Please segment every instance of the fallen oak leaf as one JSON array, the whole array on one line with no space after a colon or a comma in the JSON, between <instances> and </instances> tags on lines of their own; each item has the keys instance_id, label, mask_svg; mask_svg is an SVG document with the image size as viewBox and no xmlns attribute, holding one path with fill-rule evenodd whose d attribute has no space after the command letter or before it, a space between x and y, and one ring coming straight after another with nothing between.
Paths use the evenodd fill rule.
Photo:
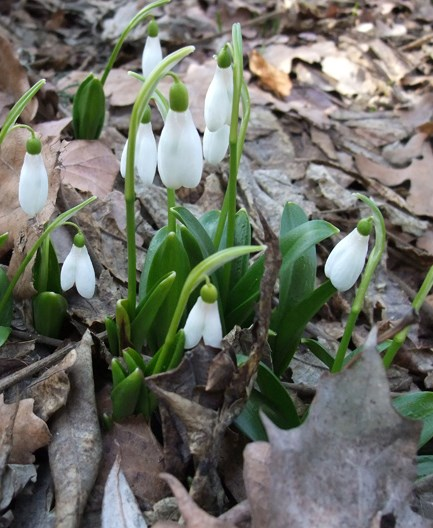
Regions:
<instances>
[{"instance_id":1,"label":"fallen oak leaf","mask_svg":"<svg viewBox=\"0 0 433 528\"><path fill-rule=\"evenodd\" d=\"M0 394L0 438L5 438L4 429L8 423L12 424L11 448L8 459L9 464L32 464L35 459L33 452L42 447L48 445L51 440L51 436L47 424L33 413L34 399L23 399L16 403L8 404L4 402L4 394Z\"/></svg>"},{"instance_id":2,"label":"fallen oak leaf","mask_svg":"<svg viewBox=\"0 0 433 528\"><path fill-rule=\"evenodd\" d=\"M292 82L287 74L268 63L264 57L260 53L253 49L249 57L249 67L252 73L258 76L262 85L280 98L284 98L290 95L292 87Z\"/></svg>"}]
</instances>

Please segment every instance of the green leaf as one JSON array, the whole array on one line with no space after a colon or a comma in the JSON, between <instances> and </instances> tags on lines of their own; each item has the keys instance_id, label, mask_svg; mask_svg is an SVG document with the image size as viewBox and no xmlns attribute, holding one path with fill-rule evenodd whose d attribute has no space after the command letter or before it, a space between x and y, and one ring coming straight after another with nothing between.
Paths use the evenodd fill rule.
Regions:
<instances>
[{"instance_id":1,"label":"green leaf","mask_svg":"<svg viewBox=\"0 0 433 528\"><path fill-rule=\"evenodd\" d=\"M418 478L421 478L429 476L433 474L433 455L422 455L417 457L417 474Z\"/></svg>"},{"instance_id":2,"label":"green leaf","mask_svg":"<svg viewBox=\"0 0 433 528\"><path fill-rule=\"evenodd\" d=\"M0 314L0 326L9 327L11 323L12 319L12 311L13 307L12 298L9 298L2 311ZM9 285L9 280L3 268L0 268L0 299L3 297Z\"/></svg>"},{"instance_id":3,"label":"green leaf","mask_svg":"<svg viewBox=\"0 0 433 528\"><path fill-rule=\"evenodd\" d=\"M218 224L220 215L221 214L219 210L210 210L205 213L200 217L199 221L205 230L212 242L214 239ZM217 248L220 249L222 248Z\"/></svg>"},{"instance_id":4,"label":"green leaf","mask_svg":"<svg viewBox=\"0 0 433 528\"><path fill-rule=\"evenodd\" d=\"M427 442L433 438L433 392L424 391L422 392L410 393L399 396L393 399L393 405L398 412L405 417L416 420L420 420L424 423L419 442L419 447L424 446Z\"/></svg>"},{"instance_id":5,"label":"green leaf","mask_svg":"<svg viewBox=\"0 0 433 528\"><path fill-rule=\"evenodd\" d=\"M202 225L189 210L183 207L174 207L172 210L177 219L186 226L192 235L193 235L200 247L204 259L215 252L215 248L211 239Z\"/></svg>"},{"instance_id":6,"label":"green leaf","mask_svg":"<svg viewBox=\"0 0 433 528\"><path fill-rule=\"evenodd\" d=\"M262 254L248 269L233 288L230 293L225 311L226 328L231 329L237 324L241 326L252 314L254 306L258 299L260 294L260 287L261 281L264 271L264 266L265 258Z\"/></svg>"},{"instance_id":7,"label":"green leaf","mask_svg":"<svg viewBox=\"0 0 433 528\"><path fill-rule=\"evenodd\" d=\"M109 350L113 356L119 356L119 338L116 323L110 317L106 317L104 321L107 333L108 342Z\"/></svg>"},{"instance_id":8,"label":"green leaf","mask_svg":"<svg viewBox=\"0 0 433 528\"><path fill-rule=\"evenodd\" d=\"M148 335L150 328L156 319L160 309L168 294L175 280L176 276L176 272L170 272L163 276L150 292L141 302L137 308L137 313L131 325L131 340L135 349L140 351Z\"/></svg>"},{"instance_id":9,"label":"green leaf","mask_svg":"<svg viewBox=\"0 0 433 528\"><path fill-rule=\"evenodd\" d=\"M148 292L148 277L151 266L155 255L159 247L163 242L167 236L170 231L167 225L156 232L152 239L147 252L145 262L141 273L139 291L139 301L142 301Z\"/></svg>"},{"instance_id":10,"label":"green leaf","mask_svg":"<svg viewBox=\"0 0 433 528\"><path fill-rule=\"evenodd\" d=\"M133 414L135 410L140 394L144 379L143 375L140 369L137 368L135 371L130 374L122 381L115 386L111 392L111 396L113 407L113 421L119 421Z\"/></svg>"},{"instance_id":11,"label":"green leaf","mask_svg":"<svg viewBox=\"0 0 433 528\"><path fill-rule=\"evenodd\" d=\"M7 241L8 237L8 233L3 233L5 234L0 235L0 247L4 245L3 244Z\"/></svg>"},{"instance_id":12,"label":"green leaf","mask_svg":"<svg viewBox=\"0 0 433 528\"><path fill-rule=\"evenodd\" d=\"M249 217L245 209L240 209L235 216L234 246L246 246L251 244L251 227ZM232 262L231 275L231 286L233 287L244 275L248 269L249 255L245 255L236 259Z\"/></svg>"},{"instance_id":13,"label":"green leaf","mask_svg":"<svg viewBox=\"0 0 433 528\"><path fill-rule=\"evenodd\" d=\"M193 235L183 224L179 227L182 243L188 255L191 269L203 260L203 254L200 246L196 239Z\"/></svg>"},{"instance_id":14,"label":"green leaf","mask_svg":"<svg viewBox=\"0 0 433 528\"><path fill-rule=\"evenodd\" d=\"M93 140L98 139L102 130L105 118L105 96L103 87L101 81L92 74L89 74L81 83L74 97L72 113L74 134L75 139Z\"/></svg>"},{"instance_id":15,"label":"green leaf","mask_svg":"<svg viewBox=\"0 0 433 528\"><path fill-rule=\"evenodd\" d=\"M336 291L330 281L326 281L303 300L280 317L277 329L271 325L272 330L276 331L276 337L270 339L272 350L272 359L275 373L279 376L283 374L290 362L295 352L307 324Z\"/></svg>"},{"instance_id":16,"label":"green leaf","mask_svg":"<svg viewBox=\"0 0 433 528\"><path fill-rule=\"evenodd\" d=\"M181 242L174 232L168 234L154 255L151 267L149 271L147 289L155 287L160 281L164 277L169 273L175 271L176 275L167 294L165 299L162 304L155 323L149 330L148 335L148 344L151 350L155 351L163 344L175 310L183 286L190 271L189 258Z\"/></svg>"},{"instance_id":17,"label":"green leaf","mask_svg":"<svg viewBox=\"0 0 433 528\"><path fill-rule=\"evenodd\" d=\"M61 294L49 291L44 291L35 296L32 300L33 314L33 321L35 330L40 334L48 337L57 338L60 336L61 331L67 312L68 304L66 300Z\"/></svg>"},{"instance_id":18,"label":"green leaf","mask_svg":"<svg viewBox=\"0 0 433 528\"><path fill-rule=\"evenodd\" d=\"M126 364L128 368L129 373L133 372L138 367L144 374L146 370L146 365L142 356L137 351L130 347L126 348L128 349L123 350L122 354Z\"/></svg>"},{"instance_id":19,"label":"green leaf","mask_svg":"<svg viewBox=\"0 0 433 528\"><path fill-rule=\"evenodd\" d=\"M111 362L111 367L113 384L113 388L114 388L127 377L128 373L124 368L121 363L119 359L120 358L113 358Z\"/></svg>"},{"instance_id":20,"label":"green leaf","mask_svg":"<svg viewBox=\"0 0 433 528\"><path fill-rule=\"evenodd\" d=\"M329 353L324 346L323 346L315 340L311 339L303 339L302 342L316 357L330 369L333 367L334 359Z\"/></svg>"},{"instance_id":21,"label":"green leaf","mask_svg":"<svg viewBox=\"0 0 433 528\"><path fill-rule=\"evenodd\" d=\"M265 408L267 404L266 400L257 389L253 389L242 411L234 422L237 428L246 436L253 441L268 441L267 435L260 417L260 411L266 412Z\"/></svg>"},{"instance_id":22,"label":"green leaf","mask_svg":"<svg viewBox=\"0 0 433 528\"><path fill-rule=\"evenodd\" d=\"M151 359L146 366L146 376L157 374L177 367L181 360L184 354L185 335L183 329L180 329L176 334L172 343L165 343Z\"/></svg>"},{"instance_id":23,"label":"green leaf","mask_svg":"<svg viewBox=\"0 0 433 528\"><path fill-rule=\"evenodd\" d=\"M115 316L116 320L117 332L119 340L119 351L131 345L131 326L128 308L128 299L122 299L117 301L116 306L116 312Z\"/></svg>"},{"instance_id":24,"label":"green leaf","mask_svg":"<svg viewBox=\"0 0 433 528\"><path fill-rule=\"evenodd\" d=\"M60 267L56 253L50 237L48 236L39 249L37 253L33 270L33 280L35 289L40 293L45 291L60 294L62 293L60 281Z\"/></svg>"},{"instance_id":25,"label":"green leaf","mask_svg":"<svg viewBox=\"0 0 433 528\"><path fill-rule=\"evenodd\" d=\"M11 332L11 328L9 327L4 326L0 326L0 346L2 346L7 340Z\"/></svg>"}]
</instances>

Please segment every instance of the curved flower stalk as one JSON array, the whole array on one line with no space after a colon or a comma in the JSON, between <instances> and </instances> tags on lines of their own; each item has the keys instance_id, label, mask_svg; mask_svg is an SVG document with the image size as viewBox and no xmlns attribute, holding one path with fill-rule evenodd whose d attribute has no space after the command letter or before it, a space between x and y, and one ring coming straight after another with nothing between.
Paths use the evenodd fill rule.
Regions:
<instances>
[{"instance_id":1,"label":"curved flower stalk","mask_svg":"<svg viewBox=\"0 0 433 528\"><path fill-rule=\"evenodd\" d=\"M334 286L338 291L345 292L354 286L360 275L364 267L368 249L369 236L372 228L372 219L365 219L360 221L355 229L338 243L331 252L326 262L324 272Z\"/></svg>"},{"instance_id":2,"label":"curved flower stalk","mask_svg":"<svg viewBox=\"0 0 433 528\"><path fill-rule=\"evenodd\" d=\"M73 244L70 252L66 258L63 265L60 278L61 282L61 286L64 291L71 289L75 283L78 293L84 298L89 299L93 297L95 289L95 274L93 266L85 244L85 240L82 233L77 233L74 238Z\"/></svg>"},{"instance_id":3,"label":"curved flower stalk","mask_svg":"<svg viewBox=\"0 0 433 528\"><path fill-rule=\"evenodd\" d=\"M137 132L136 141L135 158L134 162L135 172L145 185L152 185L155 176L157 163L157 147L151 124L151 112L149 106L145 113L143 120L140 124ZM125 177L126 171L126 163L128 144L127 140L121 155L120 170L122 177Z\"/></svg>"},{"instance_id":4,"label":"curved flower stalk","mask_svg":"<svg viewBox=\"0 0 433 528\"><path fill-rule=\"evenodd\" d=\"M188 92L185 85L176 79L170 90L170 108L168 112L164 127L161 133L158 150L158 168L161 179L165 186L172 189L183 187L192 188L197 186L201 179L203 164L202 148L200 138L193 121L189 106Z\"/></svg>"},{"instance_id":5,"label":"curved flower stalk","mask_svg":"<svg viewBox=\"0 0 433 528\"><path fill-rule=\"evenodd\" d=\"M185 337L185 349L189 349L195 347L203 337L204 344L216 348L221 348L222 334L222 328L217 299L218 295L216 288L208 281L201 289L200 294L195 304L191 310L186 321L184 329Z\"/></svg>"},{"instance_id":6,"label":"curved flower stalk","mask_svg":"<svg viewBox=\"0 0 433 528\"><path fill-rule=\"evenodd\" d=\"M25 213L32 217L41 211L45 205L48 197L48 175L41 153L42 146L39 139L34 136L26 142L26 152L23 165L21 170L19 184L19 202L21 207Z\"/></svg>"},{"instance_id":7,"label":"curved flower stalk","mask_svg":"<svg viewBox=\"0 0 433 528\"><path fill-rule=\"evenodd\" d=\"M158 37L159 30L158 23L153 19L148 25L147 30L148 36L147 36L142 56L142 73L144 77L147 77L154 68L161 62L163 57L162 52L159 36Z\"/></svg>"}]
</instances>

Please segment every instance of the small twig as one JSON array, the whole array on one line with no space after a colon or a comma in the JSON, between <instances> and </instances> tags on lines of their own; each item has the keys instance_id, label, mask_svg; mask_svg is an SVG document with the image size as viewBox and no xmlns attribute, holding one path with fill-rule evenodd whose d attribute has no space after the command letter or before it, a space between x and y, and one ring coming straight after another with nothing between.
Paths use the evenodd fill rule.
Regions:
<instances>
[{"instance_id":1,"label":"small twig","mask_svg":"<svg viewBox=\"0 0 433 528\"><path fill-rule=\"evenodd\" d=\"M419 38L402 46L397 49L402 52L407 51L420 47L426 43L433 39L433 32L431 32Z\"/></svg>"}]
</instances>

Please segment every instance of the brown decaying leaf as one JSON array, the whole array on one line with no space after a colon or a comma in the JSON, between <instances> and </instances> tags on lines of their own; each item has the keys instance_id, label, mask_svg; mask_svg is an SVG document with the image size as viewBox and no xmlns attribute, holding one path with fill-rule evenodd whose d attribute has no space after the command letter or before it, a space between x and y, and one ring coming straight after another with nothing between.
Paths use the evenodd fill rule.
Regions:
<instances>
[{"instance_id":1,"label":"brown decaying leaf","mask_svg":"<svg viewBox=\"0 0 433 528\"><path fill-rule=\"evenodd\" d=\"M88 330L76 348L77 360L69 372L71 387L71 392L66 407L57 413L52 422L53 441L49 448L49 460L55 488L56 518L56 528L74 528L78 526L89 494L96 480L101 454L101 438L95 400L91 350L92 342L91 334Z\"/></svg>"},{"instance_id":2,"label":"brown decaying leaf","mask_svg":"<svg viewBox=\"0 0 433 528\"><path fill-rule=\"evenodd\" d=\"M13 96L14 102L16 102L30 87L26 71L17 58L10 42L4 35L0 34L0 91L5 92ZM25 123L29 123L35 117L38 107L37 98L33 98L27 105L21 114L21 118Z\"/></svg>"},{"instance_id":3,"label":"brown decaying leaf","mask_svg":"<svg viewBox=\"0 0 433 528\"><path fill-rule=\"evenodd\" d=\"M292 83L288 75L284 72L276 68L267 62L265 58L261 54L255 50L250 53L249 60L249 67L252 73L258 76L262 85L273 93L278 97L283 98L290 95L292 87Z\"/></svg>"},{"instance_id":4,"label":"brown decaying leaf","mask_svg":"<svg viewBox=\"0 0 433 528\"><path fill-rule=\"evenodd\" d=\"M407 209L415 214L420 215L433 216L433 200L431 170L433 163L433 154L431 145L424 141L422 149L422 159L413 159L412 163L407 168L397 169L386 167L372 161L363 155L359 155L355 158L357 167L361 174L366 178L373 178L388 186L398 186L409 179L411 186L406 199Z\"/></svg>"},{"instance_id":5,"label":"brown decaying leaf","mask_svg":"<svg viewBox=\"0 0 433 528\"><path fill-rule=\"evenodd\" d=\"M120 455L118 455L108 476L105 488L102 509L102 528L146 528L147 526L126 478L120 466Z\"/></svg>"},{"instance_id":6,"label":"brown decaying leaf","mask_svg":"<svg viewBox=\"0 0 433 528\"><path fill-rule=\"evenodd\" d=\"M60 173L62 183L67 183L83 191L88 191L97 196L103 198L112 191L114 182L119 170L119 162L109 148L100 141L75 140L68 142L63 142L61 148L59 160L61 166Z\"/></svg>"},{"instance_id":7,"label":"brown decaying leaf","mask_svg":"<svg viewBox=\"0 0 433 528\"><path fill-rule=\"evenodd\" d=\"M33 452L49 443L51 439L51 435L45 422L36 416L33 412L33 405L34 401L31 399L25 399L21 400L17 403L8 404L4 403L4 395L0 394L0 437L3 441L7 437L6 432L8 425L12 426L11 448L8 459L8 463L15 464L30 464L34 462L35 458ZM6 448L2 445L2 451Z\"/></svg>"},{"instance_id":8,"label":"brown decaying leaf","mask_svg":"<svg viewBox=\"0 0 433 528\"><path fill-rule=\"evenodd\" d=\"M110 105L118 107L133 105L140 89L142 84L140 81L130 76L126 70L113 68L110 72L104 87L104 91L107 98L109 98Z\"/></svg>"}]
</instances>

